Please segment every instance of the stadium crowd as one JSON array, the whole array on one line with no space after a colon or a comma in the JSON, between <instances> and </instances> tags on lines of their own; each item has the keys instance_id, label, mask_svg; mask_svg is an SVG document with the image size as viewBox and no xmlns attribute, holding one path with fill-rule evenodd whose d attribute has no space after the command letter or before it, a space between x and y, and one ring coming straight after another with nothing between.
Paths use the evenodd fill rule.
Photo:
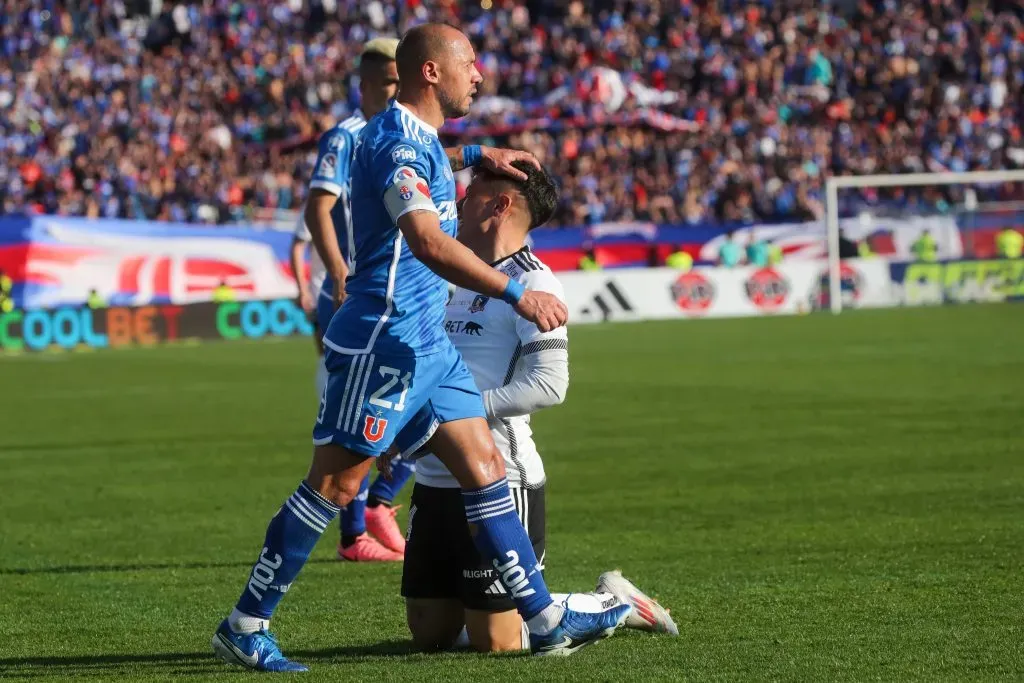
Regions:
<instances>
[{"instance_id":1,"label":"stadium crowd","mask_svg":"<svg viewBox=\"0 0 1024 683\"><path fill-rule=\"evenodd\" d=\"M821 216L825 175L830 174L1024 168L1024 7L1011 0L707 0L530 0L290 0L173 2L146 0L0 0L0 213L36 212L218 223L242 218L257 207L299 208L316 154L314 139L357 105L352 67L362 41L430 19L458 23L475 41L485 82L467 130L475 138L529 149L554 171L562 187L561 225L617 220L682 222L796 219ZM927 190L902 199L942 206L946 191ZM984 188L983 199L1022 192L1019 185ZM857 201L879 200L868 190Z\"/></svg>"}]
</instances>

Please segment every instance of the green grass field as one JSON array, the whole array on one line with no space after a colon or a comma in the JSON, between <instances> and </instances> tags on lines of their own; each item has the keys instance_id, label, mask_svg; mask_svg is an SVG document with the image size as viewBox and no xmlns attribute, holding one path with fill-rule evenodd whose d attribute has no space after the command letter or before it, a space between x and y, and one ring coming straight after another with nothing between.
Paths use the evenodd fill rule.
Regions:
<instances>
[{"instance_id":1,"label":"green grass field","mask_svg":"<svg viewBox=\"0 0 1024 683\"><path fill-rule=\"evenodd\" d=\"M571 329L572 385L567 404L535 419L549 474L548 582L556 590L589 590L600 571L617 566L673 610L683 634L677 639L626 632L566 660L412 653L408 646L397 566L343 565L333 560L335 533L324 539L274 619L285 652L312 666L310 681L923 680L1022 680L1024 674L1024 307L1004 305L850 313L843 316L594 326ZM316 401L312 390L313 352L308 340L0 358L0 678L123 680L248 680L253 676L215 661L208 647L212 631L236 599L270 518L306 471Z\"/></svg>"}]
</instances>

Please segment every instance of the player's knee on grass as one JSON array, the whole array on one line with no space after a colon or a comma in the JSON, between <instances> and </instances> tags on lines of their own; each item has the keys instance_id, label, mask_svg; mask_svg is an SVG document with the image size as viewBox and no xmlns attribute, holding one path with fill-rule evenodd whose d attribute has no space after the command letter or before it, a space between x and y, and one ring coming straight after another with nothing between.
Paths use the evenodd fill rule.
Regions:
<instances>
[{"instance_id":1,"label":"player's knee on grass","mask_svg":"<svg viewBox=\"0 0 1024 683\"><path fill-rule=\"evenodd\" d=\"M437 599L410 599L406 600L407 621L414 645L417 649L425 651L443 651L452 649L464 625L464 618L462 606L458 601Z\"/></svg>"},{"instance_id":2,"label":"player's knee on grass","mask_svg":"<svg viewBox=\"0 0 1024 683\"><path fill-rule=\"evenodd\" d=\"M519 614L514 610L496 613L466 609L465 614L465 620L471 648L476 651L484 653L518 651L523 649L523 635L522 620Z\"/></svg>"},{"instance_id":3,"label":"player's knee on grass","mask_svg":"<svg viewBox=\"0 0 1024 683\"><path fill-rule=\"evenodd\" d=\"M503 456L493 441L487 422L481 418L469 418L441 424L427 445L430 451L436 455L457 480L463 489L474 489L484 487L505 477L505 465Z\"/></svg>"},{"instance_id":4,"label":"player's knee on grass","mask_svg":"<svg viewBox=\"0 0 1024 683\"><path fill-rule=\"evenodd\" d=\"M372 465L373 459L353 453L335 444L325 444L315 446L311 465L305 481L323 497L340 507L346 506L359 492L361 484Z\"/></svg>"}]
</instances>

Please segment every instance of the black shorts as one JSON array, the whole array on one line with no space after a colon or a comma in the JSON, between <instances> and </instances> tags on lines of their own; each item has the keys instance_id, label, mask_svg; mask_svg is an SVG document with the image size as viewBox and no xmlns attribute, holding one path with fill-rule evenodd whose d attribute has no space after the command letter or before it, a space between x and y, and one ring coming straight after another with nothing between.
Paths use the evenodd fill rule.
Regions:
<instances>
[{"instance_id":1,"label":"black shorts","mask_svg":"<svg viewBox=\"0 0 1024 683\"><path fill-rule=\"evenodd\" d=\"M470 535L460 489L430 487L417 483L412 494L401 591L402 597L425 599L457 599L468 609L492 612L511 611L515 608L491 563L480 556ZM545 508L544 487L536 489L511 489L514 504L527 530L542 569L545 550Z\"/></svg>"}]
</instances>

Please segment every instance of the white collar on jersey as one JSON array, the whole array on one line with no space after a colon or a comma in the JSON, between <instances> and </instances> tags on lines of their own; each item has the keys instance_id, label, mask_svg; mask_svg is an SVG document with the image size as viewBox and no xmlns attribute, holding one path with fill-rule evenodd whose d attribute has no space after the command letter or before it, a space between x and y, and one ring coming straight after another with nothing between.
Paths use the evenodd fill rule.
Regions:
<instances>
[{"instance_id":1,"label":"white collar on jersey","mask_svg":"<svg viewBox=\"0 0 1024 683\"><path fill-rule=\"evenodd\" d=\"M394 100L394 106L401 111L410 117L429 134L430 134L437 138L438 134L437 129L424 121L417 116L409 109L396 100Z\"/></svg>"}]
</instances>

